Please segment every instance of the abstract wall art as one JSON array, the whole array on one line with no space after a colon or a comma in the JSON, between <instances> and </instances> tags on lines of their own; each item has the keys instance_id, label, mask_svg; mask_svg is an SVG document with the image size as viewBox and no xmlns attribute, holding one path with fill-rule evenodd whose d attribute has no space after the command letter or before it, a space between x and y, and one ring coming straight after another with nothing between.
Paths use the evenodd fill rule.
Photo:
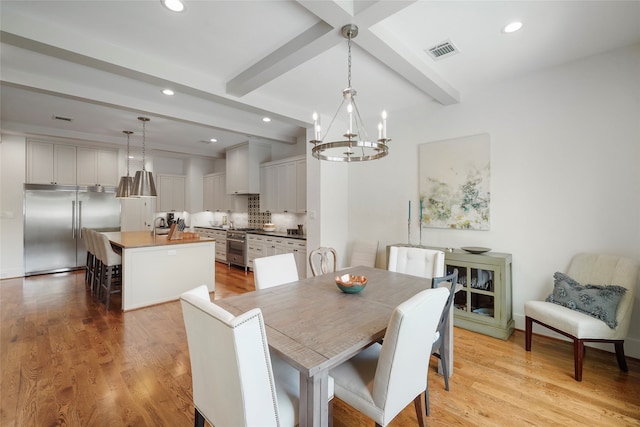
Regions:
<instances>
[{"instance_id":1,"label":"abstract wall art","mask_svg":"<svg viewBox=\"0 0 640 427\"><path fill-rule=\"evenodd\" d=\"M419 145L419 185L420 199L423 205L422 224L426 227L476 230L489 230L490 222L490 136L486 134L475 135L426 143Z\"/></svg>"}]
</instances>

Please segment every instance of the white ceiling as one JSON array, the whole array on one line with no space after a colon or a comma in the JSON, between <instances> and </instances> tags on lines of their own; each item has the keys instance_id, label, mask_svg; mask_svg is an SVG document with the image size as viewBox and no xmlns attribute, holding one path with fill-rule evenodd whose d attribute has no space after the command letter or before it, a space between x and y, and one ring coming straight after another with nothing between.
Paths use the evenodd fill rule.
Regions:
<instances>
[{"instance_id":1,"label":"white ceiling","mask_svg":"<svg viewBox=\"0 0 640 427\"><path fill-rule=\"evenodd\" d=\"M204 1L184 0L187 9L181 13L170 12L157 0L132 1L0 1L1 39L0 63L2 132L126 145L122 130L134 130L133 140L140 137L139 115L151 117L147 130L148 148L219 157L226 146L249 140L265 140L288 145L305 136L305 127L310 125L313 110L330 118L339 104L342 90L347 86L347 45L339 29L350 22L359 25L360 33L354 40L352 80L365 121L386 108L392 128L394 110L429 103L445 106L463 102L465 93L508 79L640 41L640 1L307 1ZM460 53L434 62L424 50L445 40L453 41ZM505 35L501 28L514 19L524 22L523 30ZM169 98L159 91L167 86L177 93ZM214 145L200 142L213 137L220 141ZM72 122L53 120L53 116L70 117ZM260 121L266 115L273 119L270 124Z\"/></svg>"}]
</instances>

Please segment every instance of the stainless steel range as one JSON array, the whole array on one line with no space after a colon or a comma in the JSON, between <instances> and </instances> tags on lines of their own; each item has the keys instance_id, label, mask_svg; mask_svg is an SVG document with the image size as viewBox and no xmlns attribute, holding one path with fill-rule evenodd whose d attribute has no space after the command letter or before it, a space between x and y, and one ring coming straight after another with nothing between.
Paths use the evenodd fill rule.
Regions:
<instances>
[{"instance_id":1,"label":"stainless steel range","mask_svg":"<svg viewBox=\"0 0 640 427\"><path fill-rule=\"evenodd\" d=\"M254 231L256 229L245 228L241 229L231 229L227 230L226 238L227 250L227 262L229 266L232 264L243 267L247 274L248 268L247 232Z\"/></svg>"}]
</instances>

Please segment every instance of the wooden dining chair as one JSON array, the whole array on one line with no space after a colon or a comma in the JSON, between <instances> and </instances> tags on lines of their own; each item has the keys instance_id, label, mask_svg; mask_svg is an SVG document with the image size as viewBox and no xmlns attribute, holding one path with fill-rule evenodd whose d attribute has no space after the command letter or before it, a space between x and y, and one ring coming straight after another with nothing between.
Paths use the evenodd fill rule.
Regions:
<instances>
[{"instance_id":1,"label":"wooden dining chair","mask_svg":"<svg viewBox=\"0 0 640 427\"><path fill-rule=\"evenodd\" d=\"M121 255L115 252L111 246L109 239L102 233L96 232L94 236L98 246L101 259L101 268L99 276L99 287L97 295L100 301L104 300L105 307L108 312L109 309L111 294L121 292L122 286L122 262Z\"/></svg>"},{"instance_id":2,"label":"wooden dining chair","mask_svg":"<svg viewBox=\"0 0 640 427\"><path fill-rule=\"evenodd\" d=\"M409 404L413 401L420 427L425 425L425 418L422 395L425 391L429 358L436 329L449 293L446 288L425 289L398 306L392 312L382 344L375 343L344 363L331 370L330 374L335 380L335 396L375 421L376 426L386 426Z\"/></svg>"},{"instance_id":3,"label":"wooden dining chair","mask_svg":"<svg viewBox=\"0 0 640 427\"><path fill-rule=\"evenodd\" d=\"M434 278L432 282L432 288L444 288L449 290L449 296L443 310L435 333L431 351L431 355L435 356L440 360L445 383L445 390L449 392L449 357L450 351L449 344L449 340L445 340L448 331L452 331L452 315L451 308L453 305L455 294L458 290L458 270L454 269L452 273L445 276ZM425 391L425 403L427 416L430 415L429 394L428 382Z\"/></svg>"},{"instance_id":4,"label":"wooden dining chair","mask_svg":"<svg viewBox=\"0 0 640 427\"><path fill-rule=\"evenodd\" d=\"M256 308L236 316L211 302L207 288L204 284L181 295L181 304L187 337L191 368L196 427L203 427L205 421L214 426L295 426L298 421L300 374L295 368L270 354L261 310ZM333 398L333 383L329 382L329 399Z\"/></svg>"},{"instance_id":5,"label":"wooden dining chair","mask_svg":"<svg viewBox=\"0 0 640 427\"><path fill-rule=\"evenodd\" d=\"M312 250L309 255L309 261L313 276L317 276L323 274L336 271L337 263L337 254L334 248L327 247L319 247L319 248Z\"/></svg>"},{"instance_id":6,"label":"wooden dining chair","mask_svg":"<svg viewBox=\"0 0 640 427\"><path fill-rule=\"evenodd\" d=\"M412 275L422 277L431 278L444 276L444 262L445 256L443 251L424 248L411 247L391 246L389 254L389 261L388 270Z\"/></svg>"},{"instance_id":7,"label":"wooden dining chair","mask_svg":"<svg viewBox=\"0 0 640 427\"><path fill-rule=\"evenodd\" d=\"M287 253L259 258L254 259L254 279L256 291L258 290L296 281L299 279L295 258L292 253Z\"/></svg>"}]
</instances>

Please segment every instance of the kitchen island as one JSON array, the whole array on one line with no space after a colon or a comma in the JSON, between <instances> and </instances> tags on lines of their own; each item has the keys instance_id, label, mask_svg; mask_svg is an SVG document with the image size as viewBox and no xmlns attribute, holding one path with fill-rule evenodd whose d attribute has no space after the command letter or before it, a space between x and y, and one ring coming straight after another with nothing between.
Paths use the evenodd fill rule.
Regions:
<instances>
[{"instance_id":1,"label":"kitchen island","mask_svg":"<svg viewBox=\"0 0 640 427\"><path fill-rule=\"evenodd\" d=\"M178 299L182 293L197 286L206 284L210 292L215 291L215 240L208 238L169 240L167 235L154 235L148 231L137 232L104 232L114 249L122 251L122 311L134 309Z\"/></svg>"}]
</instances>

